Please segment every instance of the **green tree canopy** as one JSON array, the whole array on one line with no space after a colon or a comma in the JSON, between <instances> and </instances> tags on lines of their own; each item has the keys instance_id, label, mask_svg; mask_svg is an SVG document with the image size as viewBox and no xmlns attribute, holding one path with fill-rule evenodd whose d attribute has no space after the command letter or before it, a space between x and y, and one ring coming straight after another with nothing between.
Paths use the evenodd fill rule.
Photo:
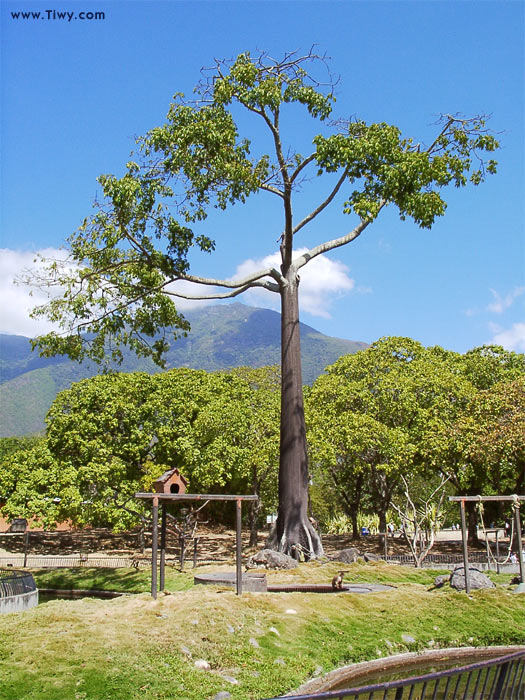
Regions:
<instances>
[{"instance_id":1,"label":"green tree canopy","mask_svg":"<svg viewBox=\"0 0 525 700\"><path fill-rule=\"evenodd\" d=\"M144 507L134 499L135 492L149 490L154 479L167 469L177 467L189 480L192 491L221 493L227 484L241 493L252 492L264 497L267 508L275 507L278 457L279 411L278 374L273 368L250 369L242 368L229 373L209 373L197 370L180 369L153 376L141 373L119 373L97 376L74 384L57 396L48 414L46 437L32 451L16 452L4 460L0 482L0 494L6 498L5 512L12 517L22 514L39 517L49 524L56 522L56 518L70 519L77 524L107 525L120 529L135 524ZM259 506L252 511L252 530L256 531L257 519L264 510Z\"/></svg>"},{"instance_id":2,"label":"green tree canopy","mask_svg":"<svg viewBox=\"0 0 525 700\"><path fill-rule=\"evenodd\" d=\"M339 497L348 507L349 494L353 494L352 512L347 511L354 521L354 536L357 536L357 510L361 506L357 496L367 491L372 499L373 510L380 516L380 530L386 531L386 514L403 474L407 479L428 465L423 449L426 433L432 423L447 424L466 406L475 389L462 373L459 355L439 348L426 348L410 338L382 338L364 351L341 358L317 379L308 395L308 422L311 427L309 438L313 448L314 462L330 473L339 493Z\"/></svg>"}]
</instances>

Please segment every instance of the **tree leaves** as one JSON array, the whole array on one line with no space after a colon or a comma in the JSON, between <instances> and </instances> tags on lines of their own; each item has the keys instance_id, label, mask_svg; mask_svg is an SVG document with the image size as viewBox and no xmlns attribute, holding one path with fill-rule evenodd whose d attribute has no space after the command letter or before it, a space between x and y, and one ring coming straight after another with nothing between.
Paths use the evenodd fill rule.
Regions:
<instances>
[{"instance_id":1,"label":"tree leaves","mask_svg":"<svg viewBox=\"0 0 525 700\"><path fill-rule=\"evenodd\" d=\"M169 468L177 467L189 479L193 492L209 491L219 493L226 487L237 492L264 494L265 507L261 512L275 507L279 438L279 376L274 368L242 368L228 373L209 373L198 370L179 369L160 374L120 373L101 375L77 382L57 396L48 414L46 436L31 449L21 449L5 456L0 471L0 493L6 501L3 510L8 516L38 517L49 526L68 518L78 525L103 525L123 530L136 524L136 516L123 508L133 504L133 510L140 513L145 509L133 499L136 492L150 490L153 480Z\"/></svg>"}]
</instances>

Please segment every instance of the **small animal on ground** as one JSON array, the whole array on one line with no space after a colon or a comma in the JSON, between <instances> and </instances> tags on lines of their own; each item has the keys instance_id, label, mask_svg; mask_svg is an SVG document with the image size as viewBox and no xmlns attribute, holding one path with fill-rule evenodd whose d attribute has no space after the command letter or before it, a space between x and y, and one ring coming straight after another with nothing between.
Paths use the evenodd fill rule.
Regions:
<instances>
[{"instance_id":1,"label":"small animal on ground","mask_svg":"<svg viewBox=\"0 0 525 700\"><path fill-rule=\"evenodd\" d=\"M343 588L343 580L344 574L349 572L346 570L344 571L340 571L337 575L333 577L332 582L332 586L333 590L342 590Z\"/></svg>"}]
</instances>

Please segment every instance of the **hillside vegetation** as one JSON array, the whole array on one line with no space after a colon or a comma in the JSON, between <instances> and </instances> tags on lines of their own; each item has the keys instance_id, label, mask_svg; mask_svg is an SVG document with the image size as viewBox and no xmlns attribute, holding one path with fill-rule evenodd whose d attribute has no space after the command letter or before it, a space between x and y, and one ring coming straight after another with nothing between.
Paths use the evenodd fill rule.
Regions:
<instances>
[{"instance_id":1,"label":"hillside vegetation","mask_svg":"<svg viewBox=\"0 0 525 700\"><path fill-rule=\"evenodd\" d=\"M259 367L280 364L280 314L270 310L253 308L239 303L202 308L186 314L192 328L188 336L173 343L167 354L167 368L185 367L213 371L241 366ZM69 387L72 383L99 373L101 369L88 362L77 364L65 358L40 358L31 351L29 340L20 336L0 335L0 437L34 434L44 430L44 418L57 393ZM310 384L323 372L326 366L334 362L342 355L355 352L368 346L364 343L328 337L301 323L303 368L303 383ZM161 371L151 360L137 357L129 351L119 369L126 372L142 371L152 373Z\"/></svg>"}]
</instances>

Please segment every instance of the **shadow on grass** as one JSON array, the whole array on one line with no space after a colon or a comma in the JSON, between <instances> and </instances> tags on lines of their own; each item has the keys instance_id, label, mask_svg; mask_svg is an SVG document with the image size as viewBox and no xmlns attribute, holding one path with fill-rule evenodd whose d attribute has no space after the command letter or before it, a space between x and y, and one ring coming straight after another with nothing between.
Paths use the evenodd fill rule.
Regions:
<instances>
[{"instance_id":1,"label":"shadow on grass","mask_svg":"<svg viewBox=\"0 0 525 700\"><path fill-rule=\"evenodd\" d=\"M72 568L70 569L46 569L34 570L32 573L39 588L67 589L104 590L131 593L141 593L150 591L151 581L151 569L137 570L133 569L95 568ZM186 573L180 573L176 571L166 570L166 590L175 591L185 590L193 586L193 575Z\"/></svg>"}]
</instances>

